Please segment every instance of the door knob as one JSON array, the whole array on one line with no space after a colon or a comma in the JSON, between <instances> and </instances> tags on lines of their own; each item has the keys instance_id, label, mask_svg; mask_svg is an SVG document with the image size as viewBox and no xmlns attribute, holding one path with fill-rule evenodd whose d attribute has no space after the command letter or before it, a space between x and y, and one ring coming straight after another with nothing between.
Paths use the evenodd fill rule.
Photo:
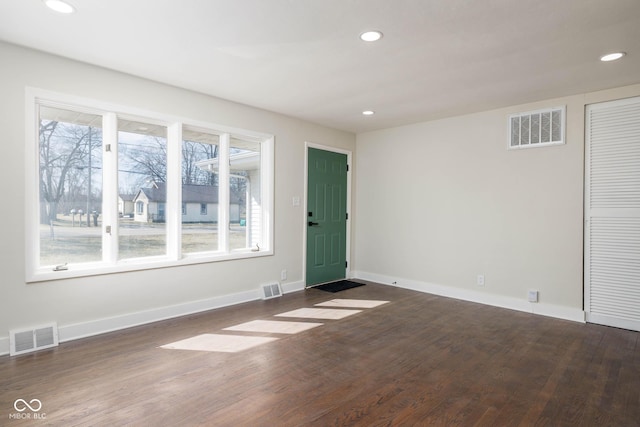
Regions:
<instances>
[{"instance_id":1,"label":"door knob","mask_svg":"<svg viewBox=\"0 0 640 427\"><path fill-rule=\"evenodd\" d=\"M319 223L310 221L308 223L309 226L312 226L319 225Z\"/></svg>"}]
</instances>

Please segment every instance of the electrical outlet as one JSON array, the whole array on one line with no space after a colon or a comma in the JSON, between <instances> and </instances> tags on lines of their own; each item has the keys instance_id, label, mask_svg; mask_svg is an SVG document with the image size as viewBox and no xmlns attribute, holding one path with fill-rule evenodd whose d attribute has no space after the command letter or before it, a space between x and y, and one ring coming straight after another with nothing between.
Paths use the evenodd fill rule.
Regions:
<instances>
[{"instance_id":1,"label":"electrical outlet","mask_svg":"<svg viewBox=\"0 0 640 427\"><path fill-rule=\"evenodd\" d=\"M485 284L485 276L483 275L478 275L477 278L477 285L480 286L484 286Z\"/></svg>"},{"instance_id":2,"label":"electrical outlet","mask_svg":"<svg viewBox=\"0 0 640 427\"><path fill-rule=\"evenodd\" d=\"M287 270L285 269L284 268L281 272L281 280L283 281L287 279Z\"/></svg>"},{"instance_id":3,"label":"electrical outlet","mask_svg":"<svg viewBox=\"0 0 640 427\"><path fill-rule=\"evenodd\" d=\"M538 291L536 290L529 290L528 293L528 301L530 302L537 303L538 301Z\"/></svg>"}]
</instances>

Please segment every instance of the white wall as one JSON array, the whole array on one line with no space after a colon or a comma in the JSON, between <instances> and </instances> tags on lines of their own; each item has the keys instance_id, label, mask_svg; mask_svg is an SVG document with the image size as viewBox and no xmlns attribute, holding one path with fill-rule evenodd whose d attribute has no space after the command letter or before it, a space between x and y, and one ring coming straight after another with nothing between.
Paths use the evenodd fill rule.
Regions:
<instances>
[{"instance_id":1,"label":"white wall","mask_svg":"<svg viewBox=\"0 0 640 427\"><path fill-rule=\"evenodd\" d=\"M639 85L357 135L337 131L272 113L18 47L0 42L0 181L5 204L0 211L2 242L0 249L0 355L8 351L8 330L57 320L64 339L191 310L203 309L257 297L258 284L279 280L281 270L287 268L289 280L283 284L291 289L302 286L304 206L292 207L292 196L304 197L304 140L354 151L356 146L353 193L351 262L353 275L431 292L575 319L582 313L582 221L584 138L584 108L586 104L640 95ZM275 256L29 284L25 283L24 165L25 161L25 90L28 86L261 132L275 134ZM567 145L507 152L507 115L511 113L567 104ZM525 301L528 288L540 290L540 303L534 307ZM476 274L485 274L486 286L476 287Z\"/></svg>"},{"instance_id":2,"label":"white wall","mask_svg":"<svg viewBox=\"0 0 640 427\"><path fill-rule=\"evenodd\" d=\"M3 228L0 249L0 266L2 273L0 284L0 355L8 351L8 333L10 329L34 326L44 322L57 321L61 329L61 339L67 339L105 329L146 321L150 318L175 315L186 310L196 310L257 297L259 284L279 280L281 269L288 269L288 280L283 284L285 288L302 288L303 206L292 207L292 196L304 197L304 141L312 141L351 150L355 149L355 136L273 113L253 108L7 44L0 43L0 125L1 132L0 155L0 180L4 200L12 200L0 209L0 223ZM25 284L25 263L24 182L25 149L30 145L25 140L25 90L27 86L229 126L247 129L275 135L275 255L266 257L29 284Z\"/></svg>"},{"instance_id":3,"label":"white wall","mask_svg":"<svg viewBox=\"0 0 640 427\"><path fill-rule=\"evenodd\" d=\"M569 97L357 135L356 177L355 276L470 300L577 320L583 320L583 182L584 160L584 108L586 104L625 97L640 95L640 85ZM507 151L508 114L561 105L567 105L566 145ZM539 304L527 303L528 289L539 290ZM485 287L476 286L478 274L485 274Z\"/></svg>"}]
</instances>

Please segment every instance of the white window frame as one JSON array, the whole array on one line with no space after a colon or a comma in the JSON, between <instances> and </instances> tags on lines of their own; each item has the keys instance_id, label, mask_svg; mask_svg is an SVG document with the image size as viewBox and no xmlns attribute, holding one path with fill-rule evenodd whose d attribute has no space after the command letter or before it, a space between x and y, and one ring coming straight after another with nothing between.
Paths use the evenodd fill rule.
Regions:
<instances>
[{"instance_id":1,"label":"white window frame","mask_svg":"<svg viewBox=\"0 0 640 427\"><path fill-rule=\"evenodd\" d=\"M25 200L26 232L26 279L27 283L60 279L185 265L273 255L274 205L274 135L241 129L119 105L33 88L26 88L25 94L26 140L27 146L25 174L26 194ZM39 105L100 114L103 118L103 196L102 233L103 259L98 262L68 264L65 269L56 272L51 266L39 267L40 244L39 227ZM181 186L181 160L182 130L184 126L208 129L229 137L221 138L221 160L229 156L229 146L230 136L249 138L260 142L261 176L261 249L249 248L231 250L214 251L182 255L181 250L182 215ZM167 253L162 256L118 260L118 201L119 195L117 177L118 117L134 117L167 126L168 171L166 213ZM220 185L220 201L229 200L229 187ZM224 225L229 221L228 209L220 209L219 222ZM229 228L221 226L222 231ZM110 151L105 150L108 144Z\"/></svg>"},{"instance_id":2,"label":"white window frame","mask_svg":"<svg viewBox=\"0 0 640 427\"><path fill-rule=\"evenodd\" d=\"M517 113L509 115L508 120L507 148L510 150L516 150L528 148L533 148L560 145L564 145L566 139L565 135L566 123L566 105L555 107ZM519 145L511 145L512 129L512 123L514 118L519 118L519 124L523 117L529 116L529 121L532 115L541 115L544 113L550 113L552 119L554 111L560 111L561 118L560 121L560 140L544 142L531 143L531 128L529 128L529 143L524 144L520 141L523 141L521 136ZM550 124L550 134L552 134L552 121ZM538 135L542 135L540 131Z\"/></svg>"}]
</instances>

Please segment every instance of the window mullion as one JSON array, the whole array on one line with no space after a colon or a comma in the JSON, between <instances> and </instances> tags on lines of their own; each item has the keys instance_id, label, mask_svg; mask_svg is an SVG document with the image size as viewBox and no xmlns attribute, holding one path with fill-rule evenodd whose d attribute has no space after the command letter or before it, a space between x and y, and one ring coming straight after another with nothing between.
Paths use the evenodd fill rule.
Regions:
<instances>
[{"instance_id":1,"label":"window mullion","mask_svg":"<svg viewBox=\"0 0 640 427\"><path fill-rule=\"evenodd\" d=\"M229 212L230 190L230 134L226 133L220 136L219 174L218 181L219 185L218 198L218 249L226 253L229 252L230 245L229 240Z\"/></svg>"},{"instance_id":2,"label":"window mullion","mask_svg":"<svg viewBox=\"0 0 640 427\"><path fill-rule=\"evenodd\" d=\"M103 261L109 263L116 263L118 256L118 196L118 166L117 161L118 157L117 116L115 113L105 113L102 118L103 140L103 189L102 212L102 245Z\"/></svg>"},{"instance_id":3,"label":"window mullion","mask_svg":"<svg viewBox=\"0 0 640 427\"><path fill-rule=\"evenodd\" d=\"M182 123L175 123L168 126L167 133L167 198L166 203L167 245L167 255L173 259L179 259L181 255L181 226L182 210L181 206L182 192L181 163L182 127Z\"/></svg>"}]
</instances>

